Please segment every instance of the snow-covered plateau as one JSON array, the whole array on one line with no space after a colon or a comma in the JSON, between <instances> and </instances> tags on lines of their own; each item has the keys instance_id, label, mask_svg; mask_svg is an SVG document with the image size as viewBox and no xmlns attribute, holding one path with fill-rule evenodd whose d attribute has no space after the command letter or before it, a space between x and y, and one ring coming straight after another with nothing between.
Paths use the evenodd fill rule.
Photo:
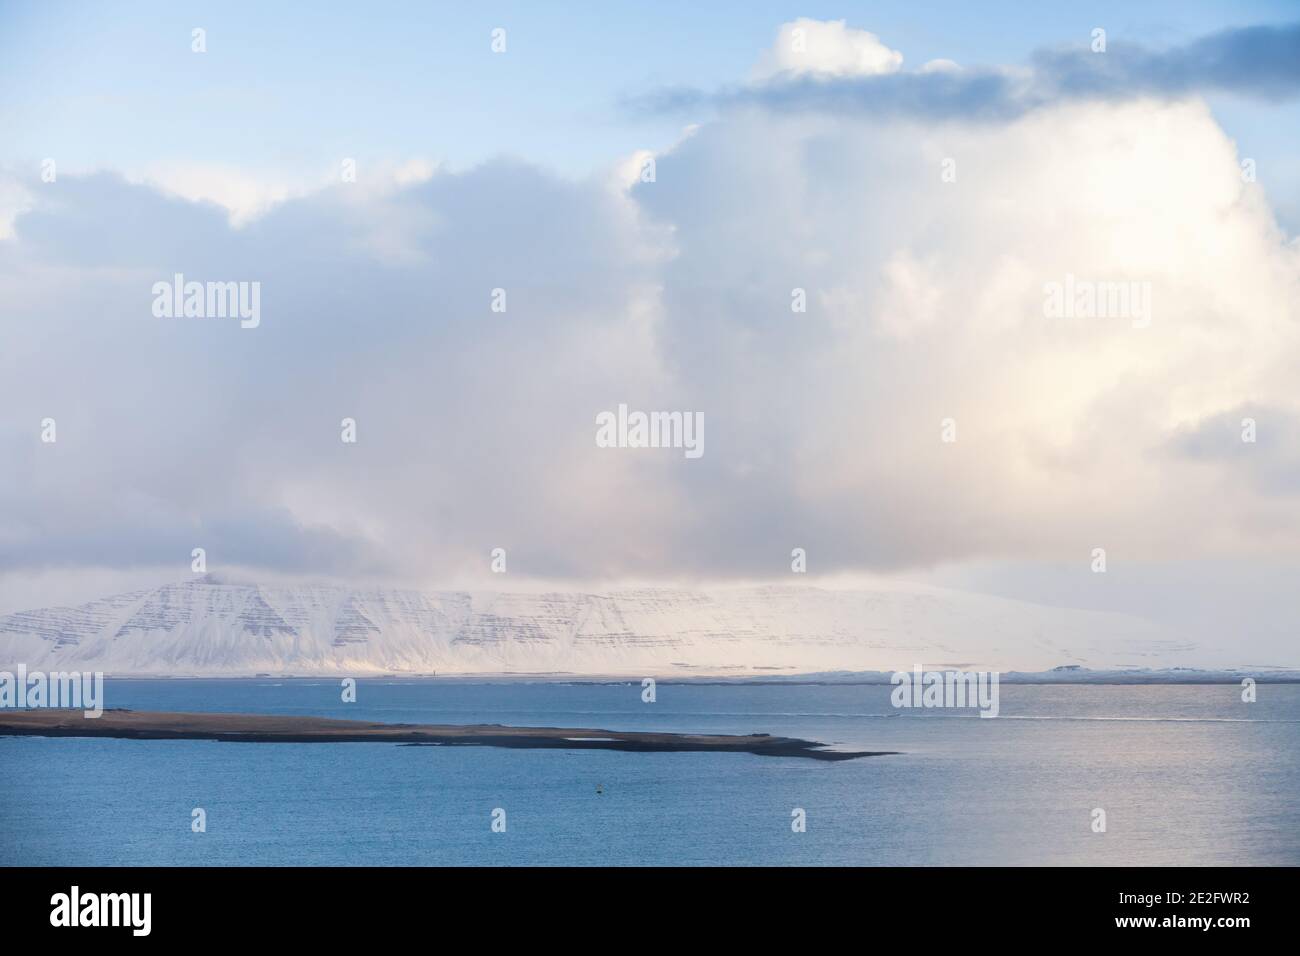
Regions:
<instances>
[{"instance_id":1,"label":"snow-covered plateau","mask_svg":"<svg viewBox=\"0 0 1300 956\"><path fill-rule=\"evenodd\" d=\"M875 585L854 587L775 584L694 589L643 587L594 592L424 591L327 586L273 587L228 582L209 575L180 583L107 597L83 605L26 611L0 617L0 669L103 671L111 676L499 675L572 677L764 677L942 668L1030 673L1053 672L1064 680L1095 672L1140 672L1192 667L1226 672L1259 665L1166 633L1138 617L1052 607L928 586Z\"/></svg>"}]
</instances>

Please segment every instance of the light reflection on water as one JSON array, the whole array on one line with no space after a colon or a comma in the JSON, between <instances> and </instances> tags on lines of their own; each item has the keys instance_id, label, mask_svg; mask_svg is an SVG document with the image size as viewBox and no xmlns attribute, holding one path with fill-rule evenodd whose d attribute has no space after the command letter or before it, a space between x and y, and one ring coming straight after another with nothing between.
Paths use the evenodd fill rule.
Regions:
<instances>
[{"instance_id":1,"label":"light reflection on water","mask_svg":"<svg viewBox=\"0 0 1300 956\"><path fill-rule=\"evenodd\" d=\"M295 713L401 722L490 723L721 733L765 732L808 738L847 748L904 751L898 756L835 763L737 754L676 754L397 747L389 744L252 744L66 739L0 739L0 864L880 864L1300 864L1300 685L1259 685L1257 703L1244 704L1235 685L1161 686L1001 685L1001 718L980 720L973 711L893 710L887 686L659 685L655 704L641 703L641 684L473 684L449 681L359 681L357 704L344 704L334 680L108 681L107 705L137 709ZM189 831L193 807L207 810L208 833ZM807 833L791 832L791 809L807 810ZM507 809L507 833L491 832L491 811ZM1107 833L1091 832L1091 810L1106 809Z\"/></svg>"}]
</instances>

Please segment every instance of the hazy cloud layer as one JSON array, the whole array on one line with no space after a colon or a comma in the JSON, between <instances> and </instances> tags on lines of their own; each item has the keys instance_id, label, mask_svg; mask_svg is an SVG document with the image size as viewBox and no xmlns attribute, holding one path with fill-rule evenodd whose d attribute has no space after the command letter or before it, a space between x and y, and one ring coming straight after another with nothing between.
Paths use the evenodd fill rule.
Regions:
<instances>
[{"instance_id":1,"label":"hazy cloud layer","mask_svg":"<svg viewBox=\"0 0 1300 956\"><path fill-rule=\"evenodd\" d=\"M1177 98L1195 94L1226 92L1273 101L1291 99L1300 94L1300 24L1229 29L1178 47L1156 51L1125 40L1109 40L1103 53L1087 45L1038 51L1028 67L956 67L900 71L894 63L882 68L846 68L843 64L865 56L853 45L864 43L838 23L821 25L839 36L809 42L806 54L790 53L787 23L773 49L762 56L753 82L717 90L670 86L626 98L623 105L637 113L689 113L705 108L761 107L772 111L960 120L1005 121L1033 110L1072 100L1091 99L1123 100L1144 97ZM891 51L880 44L879 58Z\"/></svg>"},{"instance_id":2,"label":"hazy cloud layer","mask_svg":"<svg viewBox=\"0 0 1300 956\"><path fill-rule=\"evenodd\" d=\"M33 202L0 245L0 312L5 344L0 390L0 568L189 566L190 548L206 547L212 570L231 563L285 572L382 575L431 581L487 570L491 548L507 548L511 574L568 577L776 576L788 571L791 547L806 547L810 572L909 569L956 561L1084 561L1095 546L1131 560L1294 556L1300 546L1300 491L1280 436L1296 434L1295 368L1300 360L1300 251L1280 233L1257 185L1244 181L1233 145L1198 100L1065 98L1029 112L1000 109L1011 74L944 70L786 83L789 110L729 108L656 159L654 180L628 186L622 173L571 182L522 162L501 162L380 189L343 184L282 202L236 229L217 205L189 202L111 175L22 183ZM1254 70L1258 89L1284 89L1293 64L1229 52L1295 42L1292 30L1229 32L1142 66L1145 92L1185 93L1194 50L1219 87ZM699 411L705 418L705 454L595 447L595 416L624 402L633 409ZM177 273L188 279L261 282L261 326L242 330L236 319L154 318L151 287ZM1137 283L1149 293L1148 325L1123 316L1052 318L1045 314L1045 287L1066 282ZM867 88L895 102L885 117L803 107L799 85L848 102ZM1260 441L1247 446L1227 423L1256 408ZM909 103L909 90L941 91L948 115ZM1057 85L1103 93L1105 85L1066 69ZM342 418L357 420L357 444L340 442ZM40 442L44 418L57 420L57 443ZM945 418L955 419L957 441L940 441ZM490 309L496 288L508 295L504 314ZM795 289L806 293L807 312L791 311Z\"/></svg>"}]
</instances>

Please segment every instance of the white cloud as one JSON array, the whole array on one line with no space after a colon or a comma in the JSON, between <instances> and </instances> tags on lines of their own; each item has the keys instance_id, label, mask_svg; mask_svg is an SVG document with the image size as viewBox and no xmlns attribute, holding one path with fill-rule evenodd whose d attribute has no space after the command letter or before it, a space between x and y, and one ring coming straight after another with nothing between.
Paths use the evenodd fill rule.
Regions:
<instances>
[{"instance_id":1,"label":"white cloud","mask_svg":"<svg viewBox=\"0 0 1300 956\"><path fill-rule=\"evenodd\" d=\"M267 169L251 171L220 164L200 163L158 163L128 175L129 181L150 185L168 194L194 202L210 202L224 209L233 228L242 228L285 201L308 196L341 184L343 160L336 164L319 167L308 176ZM374 163L352 159L353 177L347 184L368 198L429 180L439 170L439 163L417 158L398 163Z\"/></svg>"},{"instance_id":2,"label":"white cloud","mask_svg":"<svg viewBox=\"0 0 1300 956\"><path fill-rule=\"evenodd\" d=\"M1296 495L1258 495L1239 488L1231 463L1191 470L1162 452L1177 429L1254 398L1288 409L1297 406L1289 370L1300 357L1300 265L1296 247L1285 244L1257 187L1243 183L1233 146L1201 103L1138 102L1059 105L1002 125L863 121L747 111L705 128L660 165L659 185L636 192L650 211L673 225L678 256L667 269L661 341L682 369L693 401L733 434L734 454L759 460L770 480L749 499L723 487L698 513L736 506L781 516L774 531L753 532L766 549L813 527L834 562L913 562L996 556L1070 559L1102 544L1131 557L1170 559L1195 553L1293 553L1300 541ZM1069 274L1098 281L1150 283L1154 314L1150 327L1141 330L1125 319L1047 319L1043 286ZM807 315L789 314L790 288L818 290ZM951 415L960 423L957 445L939 443L939 421ZM944 159L955 161L956 182L940 178Z\"/></svg>"},{"instance_id":3,"label":"white cloud","mask_svg":"<svg viewBox=\"0 0 1300 956\"><path fill-rule=\"evenodd\" d=\"M226 166L204 163L169 164L155 165L131 177L132 181L146 183L167 193L194 202L210 202L222 207L228 214L232 225L237 227L245 225L275 205L294 195L305 195L322 185L318 180L307 184L299 178L296 182L287 177L262 173L253 173Z\"/></svg>"},{"instance_id":4,"label":"white cloud","mask_svg":"<svg viewBox=\"0 0 1300 956\"><path fill-rule=\"evenodd\" d=\"M1059 104L998 125L738 110L700 127L657 159L656 181L631 186L615 172L572 183L518 162L430 174L373 193L335 185L274 203L237 231L220 210L107 177L59 177L0 248L0 306L10 367L0 383L7 482L0 484L0 559L7 568L188 562L189 548L206 544L214 567L237 563L291 571L393 574L435 582L484 565L493 546L508 548L512 574L564 577L779 575L798 545L820 571L895 569L966 560L1082 561L1099 545L1116 561L1296 554L1300 520L1287 462L1242 482L1239 456L1275 452L1228 441L1221 453L1177 454L1176 437L1245 404L1295 415L1294 370L1300 358L1300 265L1255 185L1242 183L1233 146L1199 102ZM252 332L210 321L153 319L149 286L176 270L195 278L262 282L262 325ZM594 416L617 405L704 413L709 440L704 459L594 447ZM1151 283L1153 319L1143 330L1122 319L1047 319L1043 285L1065 278ZM40 445L37 422L58 418L58 446ZM341 417L357 418L358 445L339 443ZM956 418L958 442L941 443L939 422ZM791 313L793 288L808 290L808 313ZM508 289L508 312L488 308L495 287ZM941 179L944 159L955 161L956 181Z\"/></svg>"},{"instance_id":5,"label":"white cloud","mask_svg":"<svg viewBox=\"0 0 1300 956\"><path fill-rule=\"evenodd\" d=\"M18 215L32 207L33 198L29 189L13 176L0 174L0 240L12 238L14 221Z\"/></svg>"},{"instance_id":6,"label":"white cloud","mask_svg":"<svg viewBox=\"0 0 1300 956\"><path fill-rule=\"evenodd\" d=\"M763 53L753 69L754 79L763 79L785 73L790 75L811 74L830 76L865 76L895 72L901 68L903 54L886 46L875 34L846 26L845 20L827 21L800 18L781 25L772 47Z\"/></svg>"},{"instance_id":7,"label":"white cloud","mask_svg":"<svg viewBox=\"0 0 1300 956\"><path fill-rule=\"evenodd\" d=\"M923 73L944 72L958 72L962 69L959 64L952 60L944 58L938 58L926 62L919 71Z\"/></svg>"}]
</instances>

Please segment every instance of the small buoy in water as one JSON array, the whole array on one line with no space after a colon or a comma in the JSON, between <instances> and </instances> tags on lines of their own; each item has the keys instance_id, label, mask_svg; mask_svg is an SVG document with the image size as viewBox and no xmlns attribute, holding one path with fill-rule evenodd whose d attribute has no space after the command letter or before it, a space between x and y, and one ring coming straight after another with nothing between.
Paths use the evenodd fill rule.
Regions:
<instances>
[{"instance_id":1,"label":"small buoy in water","mask_svg":"<svg viewBox=\"0 0 1300 956\"><path fill-rule=\"evenodd\" d=\"M598 794L602 794L603 792L603 785L599 784L596 787L596 793Z\"/></svg>"}]
</instances>

